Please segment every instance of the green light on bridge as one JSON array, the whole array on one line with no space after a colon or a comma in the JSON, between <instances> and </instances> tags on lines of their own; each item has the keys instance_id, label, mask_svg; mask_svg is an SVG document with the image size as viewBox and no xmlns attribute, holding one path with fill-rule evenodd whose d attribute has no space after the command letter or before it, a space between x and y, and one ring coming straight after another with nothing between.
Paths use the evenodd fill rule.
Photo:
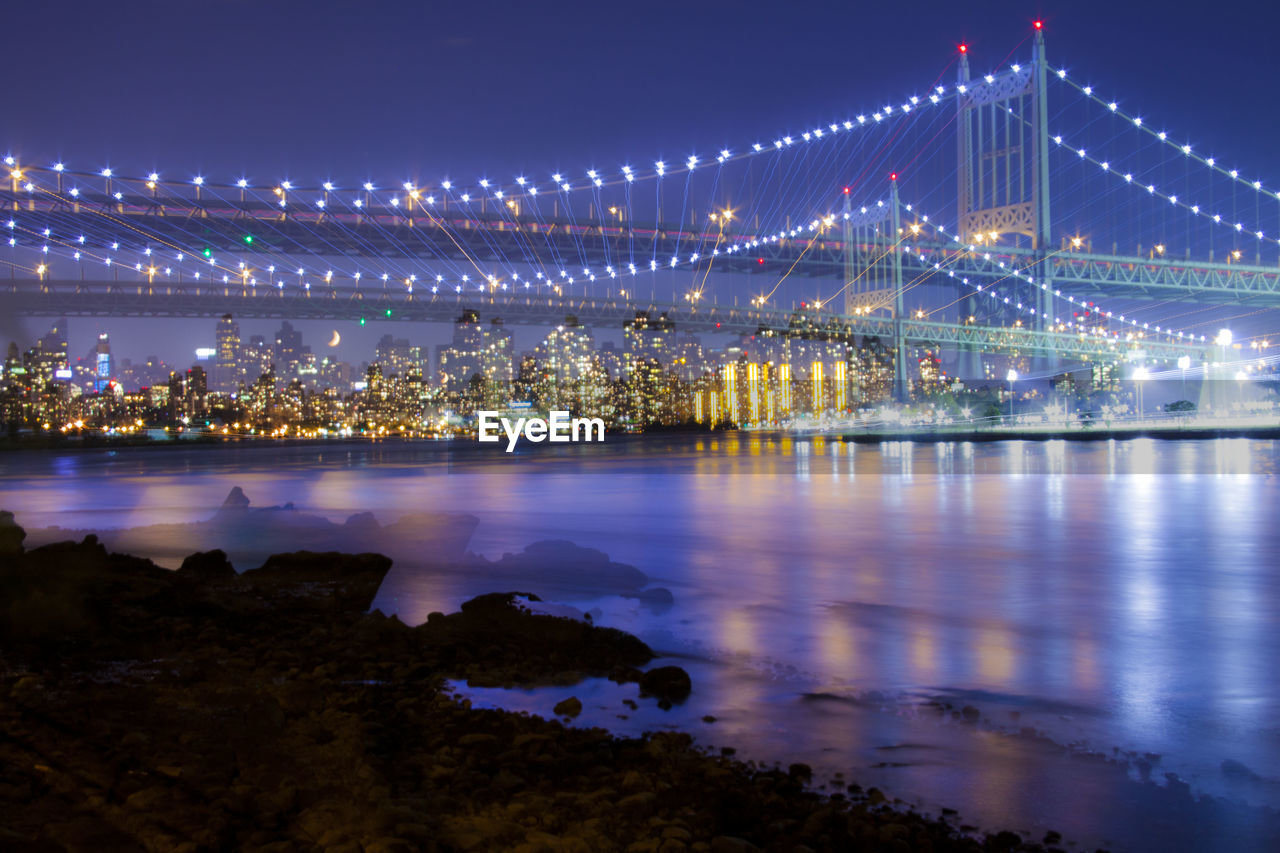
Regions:
<instances>
[{"instance_id":1,"label":"green light on bridge","mask_svg":"<svg viewBox=\"0 0 1280 853\"><path fill-rule=\"evenodd\" d=\"M366 325L366 318L362 317L359 320L359 325L363 326Z\"/></svg>"},{"instance_id":2,"label":"green light on bridge","mask_svg":"<svg viewBox=\"0 0 1280 853\"><path fill-rule=\"evenodd\" d=\"M386 317L390 318L392 315L392 309L386 309L385 314Z\"/></svg>"},{"instance_id":3,"label":"green light on bridge","mask_svg":"<svg viewBox=\"0 0 1280 853\"><path fill-rule=\"evenodd\" d=\"M203 255L205 258L209 258L212 256L212 252L211 248L205 248L203 251Z\"/></svg>"},{"instance_id":4,"label":"green light on bridge","mask_svg":"<svg viewBox=\"0 0 1280 853\"><path fill-rule=\"evenodd\" d=\"M245 235L243 240L246 245L252 245L254 241L254 237L251 235Z\"/></svg>"}]
</instances>

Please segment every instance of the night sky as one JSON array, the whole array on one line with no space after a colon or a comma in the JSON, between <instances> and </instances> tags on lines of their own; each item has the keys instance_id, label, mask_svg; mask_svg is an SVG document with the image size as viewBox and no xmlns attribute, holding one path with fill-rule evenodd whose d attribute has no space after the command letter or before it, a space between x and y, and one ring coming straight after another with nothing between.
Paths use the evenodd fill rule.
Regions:
<instances>
[{"instance_id":1,"label":"night sky","mask_svg":"<svg viewBox=\"0 0 1280 853\"><path fill-rule=\"evenodd\" d=\"M1274 48L1280 9L1269 4L1080 2L879 3L550 3L304 2L297 0L137 0L108 4L86 0L11 4L4 14L7 81L0 145L26 162L66 161L71 168L160 173L175 180L200 173L217 180L364 182L510 180L517 174L575 173L664 157L675 160L749 139L801 130L954 77L955 45L967 41L975 74L1030 55L1031 20L1044 17L1049 59L1082 79L1128 93L1129 105L1251 174L1273 177L1280 55ZM108 320L122 356L156 355L183 362L193 330L212 338L213 323L149 325ZM349 334L340 356L359 363L383 329ZM72 320L72 355L86 350L98 323ZM435 343L444 332L393 328L396 333ZM244 332L267 332L274 324L248 322ZM308 341L318 346L324 331L307 329ZM27 330L41 331L46 321L32 320Z\"/></svg>"}]
</instances>

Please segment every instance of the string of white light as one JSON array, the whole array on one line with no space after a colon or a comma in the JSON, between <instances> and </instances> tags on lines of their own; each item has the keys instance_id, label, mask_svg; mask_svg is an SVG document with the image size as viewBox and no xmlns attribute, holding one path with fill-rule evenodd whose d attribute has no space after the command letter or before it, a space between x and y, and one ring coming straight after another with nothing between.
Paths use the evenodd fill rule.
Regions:
<instances>
[{"instance_id":1,"label":"string of white light","mask_svg":"<svg viewBox=\"0 0 1280 853\"><path fill-rule=\"evenodd\" d=\"M1131 172L1123 172L1108 161L1100 160L1090 154L1086 148L1072 146L1062 134L1056 134L1051 138L1055 145L1075 153L1080 160L1097 165L1103 172L1117 177L1136 188L1147 191L1148 195L1168 202L1197 216L1229 228L1238 233L1254 237L1260 243L1274 243L1280 246L1280 238L1268 238L1261 229L1251 231L1247 230L1241 221L1233 223L1226 219L1219 213L1209 213L1196 204L1180 199L1176 193L1167 193L1161 190L1153 183L1143 184L1135 179Z\"/></svg>"},{"instance_id":2,"label":"string of white light","mask_svg":"<svg viewBox=\"0 0 1280 853\"><path fill-rule=\"evenodd\" d=\"M699 260L710 259L722 254L735 254L764 245L786 243L797 238L808 240L807 236L833 226L841 219L849 219L850 213L827 213L814 218L804 225L781 230L770 234L738 240L705 256L693 251L683 259L673 255L665 266L670 269L697 264ZM957 234L949 234L945 228L931 221L928 215L919 215L919 227L928 226L950 241L950 248L964 252L991 265L1006 277L1012 277L1032 285L1036 284L1034 277L1026 271L1031 265L1021 268L993 257L991 252L978 253L977 245L963 243ZM1143 323L1096 304L1077 300L1070 295L1063 296L1059 289L1054 289L1053 297L1067 301L1072 307L1090 310L1107 319L1133 327L1138 336L1150 331L1167 336L1171 340L1196 340L1196 335ZM966 276L957 276L955 270L946 270L947 276L973 288L978 293L984 293L1028 317L1036 318L1037 310L997 291L994 284L976 284ZM442 272L423 275L433 295L452 286L455 293L461 293L471 282L469 274L464 274L450 282ZM536 273L533 282L527 277L520 283L518 272L512 272L512 284L522 284L527 289L534 286L556 287L556 279L541 272ZM508 283L493 273L475 282L476 290L483 291L493 289L508 290ZM258 282L241 260L239 271L223 272L222 281L227 284L236 276L253 288ZM322 274L326 285L332 285L335 279L350 279L357 287L364 275L360 269L337 276L331 269ZM1098 334L1098 328L1055 317L1054 324L1073 331L1077 328ZM296 275L302 290L309 291L311 287L305 268L299 267L295 272L281 272L287 275ZM276 278L277 268L272 264L268 269L271 276L269 285L283 291L286 282ZM865 216L874 208L882 209L887 205L883 199L872 205L861 206L857 211ZM562 268L559 272L561 282L571 286L578 280ZM411 274L403 280L410 295L418 279L417 274ZM635 276L644 269L630 262L623 273ZM616 280L620 271L609 264L602 274ZM597 279L591 268L583 268L583 274L591 283ZM663 267L652 259L647 267L649 272L656 273ZM921 263L928 265L931 259L923 252L916 252ZM144 272L144 262L135 262L134 270ZM187 254L179 251L174 258L181 263ZM916 213L912 204L906 204L903 209L909 213ZM379 278L384 283L389 282L389 274L383 272ZM16 221L11 219L7 224L11 231L16 229ZM941 264L935 260L931 266L941 273ZM210 266L216 266L216 258L206 257ZM105 256L105 265L113 264L113 257ZM50 245L46 241L42 252L48 254ZM163 269L166 276L172 275L170 266ZM201 280L198 269L192 276L197 281ZM47 228L42 235L47 240L51 236ZM903 246L898 251L909 252L911 247ZM149 258L153 253L149 248L143 251ZM16 238L10 237L10 246L16 245ZM150 274L155 276L159 269L152 267ZM1048 287L1044 283L1037 285L1046 292ZM80 252L76 251L74 259L80 261ZM118 243L112 247L118 251Z\"/></svg>"},{"instance_id":3,"label":"string of white light","mask_svg":"<svg viewBox=\"0 0 1280 853\"><path fill-rule=\"evenodd\" d=\"M926 96L912 95L897 103L891 102L870 113L861 113L850 119L815 123L799 134L779 134L770 143L758 141L732 149L727 147L705 157L693 154L681 161L653 160L651 168L639 169L626 164L613 174L595 168L582 170L584 177L577 185L562 169L549 174L555 190L567 193L579 188L608 186L687 174L712 163L721 165L786 150L799 150L807 145L862 128L873 128L930 106L938 106L967 91L966 84L951 86L935 85ZM13 154L3 158L11 179L21 182L29 171L56 173L67 177L115 179L150 184L152 189L168 186L208 187L212 189L279 189L287 193L331 193L340 191L331 180L314 186L299 186L286 179L274 184L252 185L246 177L227 183L217 183L198 173L188 182L162 180L158 173L151 173L145 178L117 174L109 167L93 172L73 171L60 162L47 168L20 164ZM500 201L539 193L539 186L526 176L514 177L512 184L496 183L486 178L479 179L474 187L460 187L446 177L437 185L444 191L457 190L459 198L465 203L485 197ZM414 182L397 182L408 192L428 190L430 185L419 186ZM361 186L367 194L383 189L365 181ZM322 210L328 202L323 198L314 201ZM290 203L286 197L277 202L284 208ZM427 195L425 202L433 205L437 199ZM393 206L399 206L398 196L390 201ZM1022 67L1015 63L1010 68L1016 72Z\"/></svg>"},{"instance_id":4,"label":"string of white light","mask_svg":"<svg viewBox=\"0 0 1280 853\"><path fill-rule=\"evenodd\" d=\"M1132 327L1135 335L1153 331L1172 340L1197 340L1197 336L1186 332L1149 324L1108 309L1094 302L1087 303L1069 294L1064 296L1059 288L1052 291L1053 298L1064 300L1074 308L1085 308L1111 321ZM952 249L964 251L1017 279L1038 287L1043 291L1050 292L1046 283L1037 283L1032 275L1026 271L1033 266L1034 262L1021 268L992 257L991 251L979 253L979 246L961 241L959 234L951 234L943 227L929 221L928 215L920 215L921 227L929 226L948 239ZM1036 309L1016 301L1016 297L1001 296L992 289L995 285L975 285L966 277L960 276L961 283L974 288L978 292L986 292L993 298L1002 298L1003 303L1031 316L1036 316ZM1077 328L1093 331L1097 328L1072 321L1062 321L1061 317L1055 317L1054 324L1073 330ZM928 259L922 252L917 255L923 263L929 263ZM941 263L934 261L933 268L941 272ZM956 278L955 270L947 270L948 277ZM913 205L905 205L904 210L913 212ZM1205 341L1204 336L1199 336L1198 341ZM1113 336L1118 336L1119 332L1113 332Z\"/></svg>"},{"instance_id":5,"label":"string of white light","mask_svg":"<svg viewBox=\"0 0 1280 853\"><path fill-rule=\"evenodd\" d=\"M1203 157L1195 150L1190 142L1180 143L1171 139L1166 131L1156 131L1149 123L1139 116L1129 114L1120 109L1117 101L1107 101L1096 94L1093 86L1080 84L1069 78L1066 69L1050 67L1059 80L1074 88L1093 101L1103 106L1110 112L1190 159L1200 163L1217 173L1272 199L1280 199L1280 190L1274 191L1264 189L1262 181L1249 179L1241 177L1238 169L1228 169L1220 165L1215 157Z\"/></svg>"}]
</instances>

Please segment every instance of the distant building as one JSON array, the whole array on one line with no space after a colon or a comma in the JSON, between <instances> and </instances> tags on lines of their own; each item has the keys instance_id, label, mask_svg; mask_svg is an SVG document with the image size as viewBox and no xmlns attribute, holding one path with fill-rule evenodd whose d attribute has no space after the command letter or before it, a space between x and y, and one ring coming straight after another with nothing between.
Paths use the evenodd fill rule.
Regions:
<instances>
[{"instance_id":1,"label":"distant building","mask_svg":"<svg viewBox=\"0 0 1280 853\"><path fill-rule=\"evenodd\" d=\"M113 373L113 364L108 334L104 332L99 334L97 343L93 352L93 390L97 393L101 393L106 390L110 383Z\"/></svg>"},{"instance_id":2,"label":"distant building","mask_svg":"<svg viewBox=\"0 0 1280 853\"><path fill-rule=\"evenodd\" d=\"M402 338L397 339L388 333L380 339L375 349L377 363L381 364L387 373L405 377L422 374L424 369L422 351L420 347L409 343L408 339Z\"/></svg>"},{"instance_id":3,"label":"distant building","mask_svg":"<svg viewBox=\"0 0 1280 853\"><path fill-rule=\"evenodd\" d=\"M633 374L642 364L647 372L655 361L660 366L670 365L673 355L674 335L675 325L663 313L656 319L651 318L648 312L636 312L635 318L626 322L624 329L625 368L628 375Z\"/></svg>"},{"instance_id":4,"label":"distant building","mask_svg":"<svg viewBox=\"0 0 1280 853\"><path fill-rule=\"evenodd\" d=\"M273 352L277 372L291 378L297 375L302 359L303 349L302 335L300 331L294 329L291 323L284 320L276 334Z\"/></svg>"},{"instance_id":5,"label":"distant building","mask_svg":"<svg viewBox=\"0 0 1280 853\"><path fill-rule=\"evenodd\" d=\"M467 310L454 323L452 340L449 344L441 345L438 350L439 382L443 391L450 396L461 395L468 387L474 377L483 376L484 331L476 312Z\"/></svg>"},{"instance_id":6,"label":"distant building","mask_svg":"<svg viewBox=\"0 0 1280 853\"><path fill-rule=\"evenodd\" d=\"M215 359L211 379L212 390L223 393L230 393L236 391L241 379L241 339L239 327L230 314L224 314L217 323L215 334Z\"/></svg>"}]
</instances>

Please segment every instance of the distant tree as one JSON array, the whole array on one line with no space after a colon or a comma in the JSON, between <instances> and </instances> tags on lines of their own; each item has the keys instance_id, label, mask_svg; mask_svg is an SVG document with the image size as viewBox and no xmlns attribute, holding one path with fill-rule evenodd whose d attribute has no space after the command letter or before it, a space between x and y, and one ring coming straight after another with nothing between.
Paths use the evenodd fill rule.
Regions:
<instances>
[{"instance_id":1,"label":"distant tree","mask_svg":"<svg viewBox=\"0 0 1280 853\"><path fill-rule=\"evenodd\" d=\"M1195 403L1187 400L1179 400L1166 404L1164 407L1165 412L1171 413L1190 412L1194 411L1198 408Z\"/></svg>"}]
</instances>

